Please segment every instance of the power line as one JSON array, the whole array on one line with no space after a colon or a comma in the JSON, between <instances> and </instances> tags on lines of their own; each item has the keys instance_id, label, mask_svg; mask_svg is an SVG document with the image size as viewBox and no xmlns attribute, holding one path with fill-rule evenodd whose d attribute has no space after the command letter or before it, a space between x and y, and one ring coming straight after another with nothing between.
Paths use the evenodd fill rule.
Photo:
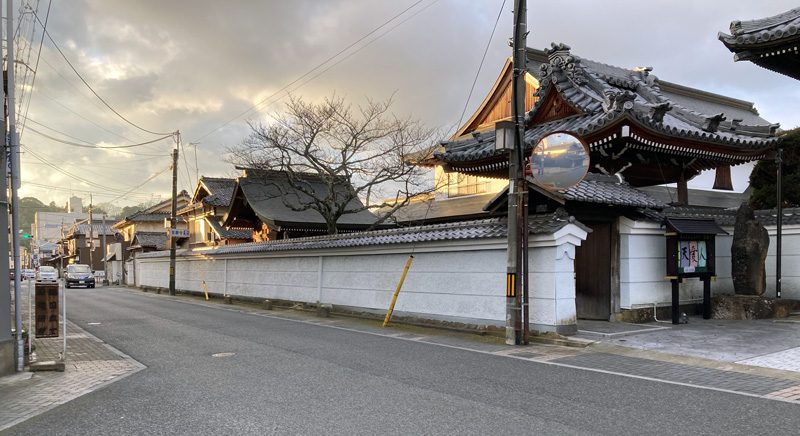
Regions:
<instances>
[{"instance_id":1,"label":"power line","mask_svg":"<svg viewBox=\"0 0 800 436\"><path fill-rule=\"evenodd\" d=\"M29 126L29 130L39 135L54 141L67 145L86 148L105 150L122 149L138 147L155 143L171 137L173 136L171 135L164 136L153 140L140 143L116 146L101 146L97 144L93 144L86 141L81 140L84 144L65 140L48 135ZM29 119L33 124L42 125L30 119Z\"/></svg>"},{"instance_id":2,"label":"power line","mask_svg":"<svg viewBox=\"0 0 800 436\"><path fill-rule=\"evenodd\" d=\"M457 121L456 128L460 127L462 121L465 114L479 76L492 41L501 15L507 0L503 0L502 4L500 8L495 22L492 31L488 40L476 73L469 92L463 109L458 122Z\"/></svg>"},{"instance_id":3,"label":"power line","mask_svg":"<svg viewBox=\"0 0 800 436\"><path fill-rule=\"evenodd\" d=\"M59 101L56 99L40 90L38 90L37 94L41 95L62 107L69 112L73 114L95 126L106 132L116 136L125 140L129 142L135 142L125 136L108 129L97 123L85 117ZM63 80L64 80L71 86L77 90L66 78L59 74ZM58 71L44 59L42 59L46 64L52 68L58 73ZM94 100L91 101L94 103Z\"/></svg>"},{"instance_id":4,"label":"power line","mask_svg":"<svg viewBox=\"0 0 800 436\"><path fill-rule=\"evenodd\" d=\"M123 197L140 188L160 175L171 169L169 165L168 167L161 171L152 175L152 176L145 180L142 184L138 185L130 190L108 201L107 203L112 203L117 200Z\"/></svg>"},{"instance_id":5,"label":"power line","mask_svg":"<svg viewBox=\"0 0 800 436\"><path fill-rule=\"evenodd\" d=\"M37 159L53 169L73 179L89 184L89 185L99 189L104 189L110 191L122 192L125 188L111 188L83 178L79 176L73 174L48 161L26 146L21 147Z\"/></svg>"},{"instance_id":6,"label":"power line","mask_svg":"<svg viewBox=\"0 0 800 436\"><path fill-rule=\"evenodd\" d=\"M44 38L44 30L43 32L39 44L36 61L34 68L34 73L32 78L30 87L31 91L29 94L24 115L23 116L23 122L20 131L20 138L24 133L28 114L33 95L33 91L35 83L38 70L39 62L40 61ZM44 29L45 31L49 20L49 16L52 4L52 0L49 0L44 25L43 24ZM34 27L35 29L35 23L33 23ZM37 10L38 8L38 2L37 4Z\"/></svg>"},{"instance_id":7,"label":"power line","mask_svg":"<svg viewBox=\"0 0 800 436\"><path fill-rule=\"evenodd\" d=\"M225 122L221 125L190 142L197 142L202 139L223 128L238 119L256 110L264 103L286 90L290 87L304 78L310 75L315 71L378 31L407 12L421 3L426 0L418 0L374 29L364 35L354 42L339 51L314 67L308 71L269 96L260 101L243 112Z\"/></svg>"},{"instance_id":8,"label":"power line","mask_svg":"<svg viewBox=\"0 0 800 436\"><path fill-rule=\"evenodd\" d=\"M65 192L72 192L91 193L96 196L101 197L114 197L119 194L111 193L98 192L94 190L75 189L75 188L43 184L41 183L29 181L23 181L24 186L33 186L39 188L45 188L49 190L55 190ZM126 194L128 198L135 198L141 200L146 200L152 198L150 193L133 193Z\"/></svg>"},{"instance_id":9,"label":"power line","mask_svg":"<svg viewBox=\"0 0 800 436\"><path fill-rule=\"evenodd\" d=\"M43 32L48 38L62 57L65 60L72 70L80 79L89 90L111 111L121 119L132 126L142 131L155 135L172 135L174 132L155 132L144 128L132 122L119 113L94 90L72 64L44 26L35 11L32 11L34 17L43 27Z\"/></svg>"}]
</instances>

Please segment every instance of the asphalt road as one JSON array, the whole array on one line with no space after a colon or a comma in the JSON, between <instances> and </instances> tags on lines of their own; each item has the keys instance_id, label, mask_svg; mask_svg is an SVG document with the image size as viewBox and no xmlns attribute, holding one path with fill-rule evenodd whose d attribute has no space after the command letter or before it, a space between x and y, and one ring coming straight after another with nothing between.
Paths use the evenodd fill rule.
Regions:
<instances>
[{"instance_id":1,"label":"asphalt road","mask_svg":"<svg viewBox=\"0 0 800 436\"><path fill-rule=\"evenodd\" d=\"M247 314L142 294L100 288L71 291L68 302L70 320L146 365L147 369L36 417L8 430L8 434L433 434L793 434L800 428L800 410L796 405L726 393L548 365L475 352ZM216 353L236 353L227 357L212 357Z\"/></svg>"}]
</instances>

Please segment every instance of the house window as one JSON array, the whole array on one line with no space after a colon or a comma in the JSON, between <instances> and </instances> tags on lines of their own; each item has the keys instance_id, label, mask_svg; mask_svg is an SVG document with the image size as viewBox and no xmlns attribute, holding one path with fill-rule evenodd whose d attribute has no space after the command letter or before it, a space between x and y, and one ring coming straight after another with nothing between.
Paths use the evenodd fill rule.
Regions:
<instances>
[{"instance_id":1,"label":"house window","mask_svg":"<svg viewBox=\"0 0 800 436\"><path fill-rule=\"evenodd\" d=\"M454 173L449 173L448 178L447 194L450 198L454 197L478 194L490 192L491 187L491 183L490 179L476 176Z\"/></svg>"}]
</instances>

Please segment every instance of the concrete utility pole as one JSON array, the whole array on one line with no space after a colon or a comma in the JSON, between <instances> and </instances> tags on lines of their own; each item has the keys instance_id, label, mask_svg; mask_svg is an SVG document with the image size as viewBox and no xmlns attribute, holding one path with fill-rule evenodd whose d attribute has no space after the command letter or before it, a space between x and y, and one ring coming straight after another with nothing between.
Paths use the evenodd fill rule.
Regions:
<instances>
[{"instance_id":1,"label":"concrete utility pole","mask_svg":"<svg viewBox=\"0 0 800 436\"><path fill-rule=\"evenodd\" d=\"M22 372L24 354L22 332L20 265L20 243L19 239L20 227L18 190L20 186L20 156L19 143L16 130L15 109L14 47L13 10L13 0L7 0L6 28L7 32L7 88L8 134L7 139L9 143L11 166L12 221L12 227L11 231L14 256L14 283L16 323L16 368L18 372Z\"/></svg>"},{"instance_id":2,"label":"concrete utility pole","mask_svg":"<svg viewBox=\"0 0 800 436\"><path fill-rule=\"evenodd\" d=\"M169 295L175 295L176 291L175 284L176 250L176 239L173 235L175 228L176 230L177 200L177 175L178 153L180 142L180 133L179 130L176 134L176 144L173 151L172 176L172 199L170 225L170 252L169 275Z\"/></svg>"},{"instance_id":3,"label":"concrete utility pole","mask_svg":"<svg viewBox=\"0 0 800 436\"><path fill-rule=\"evenodd\" d=\"M783 215L782 208L782 148L778 146L776 157L776 168L777 182L776 186L777 192L777 224L776 247L776 298L781 298L781 277L782 235L782 219Z\"/></svg>"},{"instance_id":4,"label":"concrete utility pole","mask_svg":"<svg viewBox=\"0 0 800 436\"><path fill-rule=\"evenodd\" d=\"M102 283L104 286L109 284L108 278L107 259L108 255L107 251L106 236L106 215L107 214L103 213L102 218L102 227L101 231L102 239L102 249L101 253L103 256L103 263L104 277Z\"/></svg>"},{"instance_id":5,"label":"concrete utility pole","mask_svg":"<svg viewBox=\"0 0 800 436\"><path fill-rule=\"evenodd\" d=\"M520 226L526 225L525 194L527 190L524 178L523 134L524 129L526 55L526 0L515 0L514 8L513 53L512 106L512 120L515 124L514 144L509 156L508 228L506 315L506 345L518 345L523 342L522 325L521 284L527 283L527 277L523 277L525 270L522 264L528 258L522 254L527 248L527 244L521 244L527 240L527 229Z\"/></svg>"},{"instance_id":6,"label":"concrete utility pole","mask_svg":"<svg viewBox=\"0 0 800 436\"><path fill-rule=\"evenodd\" d=\"M89 261L90 271L94 272L93 255L94 244L93 241L93 201L92 194L90 192L89 216L89 248L88 253L89 251Z\"/></svg>"},{"instance_id":7,"label":"concrete utility pole","mask_svg":"<svg viewBox=\"0 0 800 436\"><path fill-rule=\"evenodd\" d=\"M2 156L0 156L0 165L3 173L0 183L0 231L3 235L0 239L0 252L3 258L10 252L9 240L8 203L8 171L9 163L8 159L9 151L8 144L2 143ZM0 333L0 356L8 356L9 360L0 361L0 374L15 370L17 366L11 361L14 354L15 344L10 329L1 328ZM10 308L11 304L10 292L11 293L10 281L0 280L0 326L11 326ZM9 272L9 260L0 260L0 277L7 277ZM5 117L1 117L2 131L6 131ZM3 101L5 101L5 91L0 85L0 92L2 92Z\"/></svg>"}]
</instances>

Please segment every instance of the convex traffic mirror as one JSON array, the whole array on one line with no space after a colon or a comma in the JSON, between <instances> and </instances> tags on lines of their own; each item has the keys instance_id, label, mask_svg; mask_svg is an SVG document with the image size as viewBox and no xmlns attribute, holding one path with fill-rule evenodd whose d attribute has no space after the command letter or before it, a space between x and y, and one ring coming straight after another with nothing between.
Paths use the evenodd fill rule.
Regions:
<instances>
[{"instance_id":1,"label":"convex traffic mirror","mask_svg":"<svg viewBox=\"0 0 800 436\"><path fill-rule=\"evenodd\" d=\"M571 134L563 132L557 132L545 136L538 142L531 155L531 170L533 178L543 187L554 190L562 190L570 188L578 183L583 179L589 168L590 158L587 146L582 140Z\"/></svg>"}]
</instances>

